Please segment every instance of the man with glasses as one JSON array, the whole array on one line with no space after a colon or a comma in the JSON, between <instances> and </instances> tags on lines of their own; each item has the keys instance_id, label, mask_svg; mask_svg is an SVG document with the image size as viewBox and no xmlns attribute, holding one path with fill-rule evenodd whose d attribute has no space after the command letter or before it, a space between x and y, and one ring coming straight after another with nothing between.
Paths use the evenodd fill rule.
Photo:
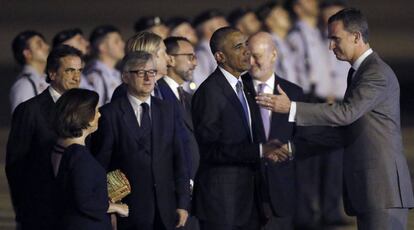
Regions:
<instances>
[{"instance_id":1,"label":"man with glasses","mask_svg":"<svg viewBox=\"0 0 414 230\"><path fill-rule=\"evenodd\" d=\"M195 55L194 48L190 41L183 37L170 37L164 40L166 47L167 54L170 56L168 67L168 74L162 78L157 82L162 95L163 99L175 105L180 112L181 117L183 121L185 132L182 139L186 153L186 159L188 174L190 178L190 184L192 188L194 183L193 183L199 162L199 151L197 142L194 135L194 130L191 113L191 101L192 95L187 92L183 89L183 84L192 80L194 70L197 64L197 60ZM196 218L190 218L188 224L187 229L198 230Z\"/></svg>"},{"instance_id":2,"label":"man with glasses","mask_svg":"<svg viewBox=\"0 0 414 230\"><path fill-rule=\"evenodd\" d=\"M128 204L130 211L130 217L118 219L118 228L134 230L174 229L185 225L188 215L187 209L189 205L190 192L189 179L187 175L182 142L178 131L183 129L182 124L175 106L170 103L151 96L154 86L157 73L152 54L141 51L127 53L122 62L122 78L127 87L127 93L101 108L101 116L98 130L92 139L92 151L107 171L118 169L125 173L131 184L131 192L124 201Z\"/></svg>"}]
</instances>

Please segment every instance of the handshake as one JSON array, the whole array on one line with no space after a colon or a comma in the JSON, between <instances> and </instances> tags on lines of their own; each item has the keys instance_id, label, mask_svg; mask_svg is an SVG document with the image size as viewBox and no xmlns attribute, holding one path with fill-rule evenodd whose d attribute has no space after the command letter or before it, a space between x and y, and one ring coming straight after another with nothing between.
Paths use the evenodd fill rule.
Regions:
<instances>
[{"instance_id":1,"label":"handshake","mask_svg":"<svg viewBox=\"0 0 414 230\"><path fill-rule=\"evenodd\" d=\"M265 157L271 160L276 163L277 162L281 162L292 159L292 153L289 149L288 144L284 144L277 139L273 139L262 145L263 158L264 157Z\"/></svg>"}]
</instances>

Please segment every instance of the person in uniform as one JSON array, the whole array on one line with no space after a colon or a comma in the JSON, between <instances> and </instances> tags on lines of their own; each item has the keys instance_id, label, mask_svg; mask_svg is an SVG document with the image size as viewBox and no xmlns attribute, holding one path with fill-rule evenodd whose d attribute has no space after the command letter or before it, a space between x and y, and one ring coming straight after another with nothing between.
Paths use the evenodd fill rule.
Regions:
<instances>
[{"instance_id":1,"label":"person in uniform","mask_svg":"<svg viewBox=\"0 0 414 230\"><path fill-rule=\"evenodd\" d=\"M49 45L47 44L43 35L36 31L28 30L20 33L13 39L12 46L13 54L16 61L23 68L21 72L18 76L15 83L12 86L10 92L10 104L12 113L19 104L39 94L48 87L48 83L44 80L46 79L45 70L47 57L49 53Z\"/></svg>"}]
</instances>

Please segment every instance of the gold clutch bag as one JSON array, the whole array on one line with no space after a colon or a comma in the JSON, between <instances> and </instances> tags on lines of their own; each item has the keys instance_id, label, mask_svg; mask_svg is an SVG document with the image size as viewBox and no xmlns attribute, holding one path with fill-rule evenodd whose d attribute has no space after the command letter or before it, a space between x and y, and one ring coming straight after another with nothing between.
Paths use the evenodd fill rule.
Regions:
<instances>
[{"instance_id":1,"label":"gold clutch bag","mask_svg":"<svg viewBox=\"0 0 414 230\"><path fill-rule=\"evenodd\" d=\"M108 193L109 198L112 203L116 203L116 202L120 201L131 192L131 187L129 182L125 175L118 168L117 170L109 172L107 175L107 179Z\"/></svg>"}]
</instances>

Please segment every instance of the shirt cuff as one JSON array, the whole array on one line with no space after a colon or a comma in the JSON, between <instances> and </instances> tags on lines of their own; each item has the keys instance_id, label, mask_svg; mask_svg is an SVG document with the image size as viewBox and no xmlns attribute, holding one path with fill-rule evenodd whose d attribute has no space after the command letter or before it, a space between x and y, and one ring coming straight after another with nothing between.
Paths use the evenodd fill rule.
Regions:
<instances>
[{"instance_id":1,"label":"shirt cuff","mask_svg":"<svg viewBox=\"0 0 414 230\"><path fill-rule=\"evenodd\" d=\"M291 103L289 115L289 120L287 121L291 122L295 122L296 120L296 102L294 102L292 101Z\"/></svg>"}]
</instances>

